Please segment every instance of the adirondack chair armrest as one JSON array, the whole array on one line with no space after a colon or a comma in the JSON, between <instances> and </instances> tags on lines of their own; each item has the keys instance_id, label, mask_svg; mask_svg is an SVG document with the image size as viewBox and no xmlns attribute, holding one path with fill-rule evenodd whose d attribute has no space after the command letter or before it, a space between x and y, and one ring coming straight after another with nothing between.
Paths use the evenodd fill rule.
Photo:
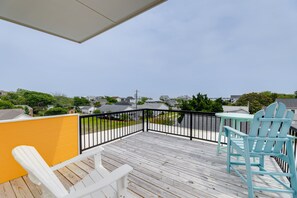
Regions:
<instances>
[{"instance_id":1,"label":"adirondack chair armrest","mask_svg":"<svg viewBox=\"0 0 297 198\"><path fill-rule=\"evenodd\" d=\"M62 168L72 163L83 160L84 159L91 156L94 156L95 160L95 166L99 165L97 164L101 165L101 153L104 149L100 147L99 147L86 151L83 153L79 155L68 160L53 166L50 168L54 171ZM96 162L99 160L100 160L100 162Z\"/></svg>"},{"instance_id":2,"label":"adirondack chair armrest","mask_svg":"<svg viewBox=\"0 0 297 198\"><path fill-rule=\"evenodd\" d=\"M296 136L288 135L286 136L294 141L297 139L297 137Z\"/></svg>"},{"instance_id":3,"label":"adirondack chair armrest","mask_svg":"<svg viewBox=\"0 0 297 198\"><path fill-rule=\"evenodd\" d=\"M126 164L122 166L111 172L109 175L98 182L87 187L81 190L72 192L68 195L63 198L76 198L84 196L97 191L106 186L111 184L115 182L118 182L123 179L126 180L128 175L133 169L132 167ZM125 180L124 183L126 182Z\"/></svg>"},{"instance_id":4,"label":"adirondack chair armrest","mask_svg":"<svg viewBox=\"0 0 297 198\"><path fill-rule=\"evenodd\" d=\"M244 137L248 137L248 135L237 130L233 128L228 126L224 126L224 130L225 130L226 137L229 137L230 135L230 133L236 134L238 136Z\"/></svg>"}]
</instances>

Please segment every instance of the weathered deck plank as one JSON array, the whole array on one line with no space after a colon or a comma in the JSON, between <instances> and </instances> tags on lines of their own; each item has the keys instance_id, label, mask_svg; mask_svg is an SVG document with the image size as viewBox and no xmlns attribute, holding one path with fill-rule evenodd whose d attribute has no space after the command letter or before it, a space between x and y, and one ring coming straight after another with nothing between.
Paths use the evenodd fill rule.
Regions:
<instances>
[{"instance_id":1,"label":"weathered deck plank","mask_svg":"<svg viewBox=\"0 0 297 198\"><path fill-rule=\"evenodd\" d=\"M226 156L223 154L219 156L216 155L216 145L205 142L197 141L190 141L187 139L173 137L155 133L151 133L143 132L103 146L105 149L102 156L103 166L111 171L124 164L130 164L134 169L128 177L129 183L129 190L137 197L150 197L155 198L159 197L178 198L184 198L207 197L211 198L218 197L247 197L247 187L242 183L240 178L233 173L229 175L226 171ZM0 185L0 197L40 197L41 192L39 187L31 183L27 176L22 177ZM74 163L55 172L66 188L67 188L79 181L89 172L94 168L94 163L91 157L80 162ZM255 178L255 183L271 186L278 186L269 178L260 176ZM291 197L286 194L276 194L264 192L257 192L257 197ZM278 168L273 159L266 158L267 169L273 169Z\"/></svg>"}]
</instances>

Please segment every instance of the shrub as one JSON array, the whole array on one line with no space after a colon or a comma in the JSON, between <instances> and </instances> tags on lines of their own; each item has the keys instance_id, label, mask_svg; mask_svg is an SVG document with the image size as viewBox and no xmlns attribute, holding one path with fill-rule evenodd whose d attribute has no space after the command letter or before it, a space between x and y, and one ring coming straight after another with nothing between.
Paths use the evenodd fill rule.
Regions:
<instances>
[{"instance_id":1,"label":"shrub","mask_svg":"<svg viewBox=\"0 0 297 198\"><path fill-rule=\"evenodd\" d=\"M56 115L66 114L68 113L67 110L61 107L56 107L52 108L48 110L44 113L45 116Z\"/></svg>"}]
</instances>

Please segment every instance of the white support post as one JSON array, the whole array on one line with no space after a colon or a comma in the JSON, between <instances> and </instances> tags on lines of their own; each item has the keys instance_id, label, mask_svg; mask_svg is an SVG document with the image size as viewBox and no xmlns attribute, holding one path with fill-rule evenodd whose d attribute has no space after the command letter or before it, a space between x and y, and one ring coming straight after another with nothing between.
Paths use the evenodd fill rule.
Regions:
<instances>
[{"instance_id":1,"label":"white support post","mask_svg":"<svg viewBox=\"0 0 297 198\"><path fill-rule=\"evenodd\" d=\"M128 184L127 175L121 178L122 179L117 180L117 186L118 194L118 198L125 198L127 193L127 188Z\"/></svg>"},{"instance_id":2,"label":"white support post","mask_svg":"<svg viewBox=\"0 0 297 198\"><path fill-rule=\"evenodd\" d=\"M101 153L98 153L94 155L94 159L95 169L98 170L102 167Z\"/></svg>"}]
</instances>

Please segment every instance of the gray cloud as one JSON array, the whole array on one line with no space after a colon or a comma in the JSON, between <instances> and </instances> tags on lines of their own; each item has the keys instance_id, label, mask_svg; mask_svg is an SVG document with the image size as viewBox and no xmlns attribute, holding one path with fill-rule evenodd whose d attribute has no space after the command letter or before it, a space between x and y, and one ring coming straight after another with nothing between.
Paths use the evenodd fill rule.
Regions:
<instances>
[{"instance_id":1,"label":"gray cloud","mask_svg":"<svg viewBox=\"0 0 297 198\"><path fill-rule=\"evenodd\" d=\"M167 94L173 96L187 94L191 95L200 92L206 93L210 96L226 96L248 92L269 90L277 92L291 93L295 91L296 77L297 26L294 24L297 20L297 9L295 1L264 0L260 1L252 0L248 1L228 0L223 1L213 0L203 1L189 0L185 1L171 0L129 21L82 44L77 44L23 27L0 21L0 60L1 72L0 89L13 90L21 88L50 92L57 92L72 96L77 95L118 95L123 96L132 95L135 89L140 90L140 94L157 98L160 94Z\"/></svg>"}]
</instances>

